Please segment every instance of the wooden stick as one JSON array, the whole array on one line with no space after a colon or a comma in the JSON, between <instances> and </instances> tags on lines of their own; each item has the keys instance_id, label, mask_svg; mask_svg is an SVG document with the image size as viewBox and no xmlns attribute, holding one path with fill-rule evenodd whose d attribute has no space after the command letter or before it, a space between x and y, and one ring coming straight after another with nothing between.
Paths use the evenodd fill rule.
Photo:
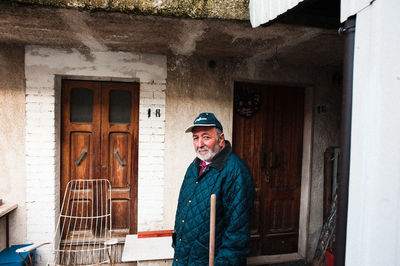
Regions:
<instances>
[{"instance_id":1,"label":"wooden stick","mask_svg":"<svg viewBox=\"0 0 400 266\"><path fill-rule=\"evenodd\" d=\"M210 204L210 231L209 250L209 265L212 266L214 265L214 261L215 253L214 254L215 248L215 232L216 212L216 195L214 194L211 195Z\"/></svg>"}]
</instances>

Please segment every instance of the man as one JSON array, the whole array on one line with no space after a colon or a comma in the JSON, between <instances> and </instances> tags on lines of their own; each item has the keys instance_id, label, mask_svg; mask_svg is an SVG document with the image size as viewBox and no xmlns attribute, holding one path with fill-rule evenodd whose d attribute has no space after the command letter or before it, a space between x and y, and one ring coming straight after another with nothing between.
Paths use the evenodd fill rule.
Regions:
<instances>
[{"instance_id":1,"label":"man","mask_svg":"<svg viewBox=\"0 0 400 266\"><path fill-rule=\"evenodd\" d=\"M246 257L250 249L250 224L254 193L254 187L253 180L248 168L242 160L232 152L231 144L225 140L222 126L213 113L201 113L185 133L192 132L193 142L197 157L188 168L181 187L175 221L173 240L173 246L175 250L174 259L174 265L208 265L209 247L210 213L210 196L215 193L217 200L216 207L215 250L215 265L246 265Z\"/></svg>"}]
</instances>

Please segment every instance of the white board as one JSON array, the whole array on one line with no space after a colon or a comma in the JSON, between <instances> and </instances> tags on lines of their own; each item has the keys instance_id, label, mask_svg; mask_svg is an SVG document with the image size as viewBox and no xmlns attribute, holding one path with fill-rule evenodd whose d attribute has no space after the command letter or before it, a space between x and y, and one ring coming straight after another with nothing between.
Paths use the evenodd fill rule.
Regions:
<instances>
[{"instance_id":1,"label":"white board","mask_svg":"<svg viewBox=\"0 0 400 266\"><path fill-rule=\"evenodd\" d=\"M122 262L128 262L149 260L153 260L172 259L174 255L174 250L171 245L172 243L172 236L160 237L138 238L137 239L137 235L127 235L122 255Z\"/></svg>"}]
</instances>

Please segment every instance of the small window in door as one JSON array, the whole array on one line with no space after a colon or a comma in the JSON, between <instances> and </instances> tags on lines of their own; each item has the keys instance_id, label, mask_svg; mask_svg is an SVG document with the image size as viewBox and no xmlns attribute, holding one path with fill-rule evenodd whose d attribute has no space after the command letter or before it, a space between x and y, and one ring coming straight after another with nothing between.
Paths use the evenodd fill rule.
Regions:
<instances>
[{"instance_id":1,"label":"small window in door","mask_svg":"<svg viewBox=\"0 0 400 266\"><path fill-rule=\"evenodd\" d=\"M73 123L92 123L93 117L93 91L85 88L72 88L71 93L71 104L70 121Z\"/></svg>"},{"instance_id":2,"label":"small window in door","mask_svg":"<svg viewBox=\"0 0 400 266\"><path fill-rule=\"evenodd\" d=\"M111 89L110 94L109 123L120 123L129 124L131 120L131 91L112 90Z\"/></svg>"}]
</instances>

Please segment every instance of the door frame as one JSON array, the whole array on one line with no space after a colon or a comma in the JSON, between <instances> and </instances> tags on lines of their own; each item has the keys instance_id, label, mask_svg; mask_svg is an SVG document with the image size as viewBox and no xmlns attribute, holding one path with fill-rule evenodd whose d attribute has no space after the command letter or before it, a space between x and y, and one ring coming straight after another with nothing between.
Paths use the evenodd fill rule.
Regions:
<instances>
[{"instance_id":1,"label":"door frame","mask_svg":"<svg viewBox=\"0 0 400 266\"><path fill-rule=\"evenodd\" d=\"M274 255L268 255L248 257L247 262L248 265L255 265L271 263L279 263L297 260L302 260L307 258L307 246L309 226L311 179L312 146L313 118L313 87L311 86L295 84L269 83L254 81L243 81L243 82L264 84L262 85L290 86L303 87L305 92L304 103L304 114L303 137L303 145L301 179L301 181L299 227L299 232L298 249L297 253L293 253Z\"/></svg>"},{"instance_id":2,"label":"door frame","mask_svg":"<svg viewBox=\"0 0 400 266\"><path fill-rule=\"evenodd\" d=\"M100 82L114 82L139 83L139 91L138 100L140 105L140 78L113 78L90 76L63 75L55 75L55 112L56 130L55 134L56 138L56 178L55 182L56 184L56 188L59 192L60 196L56 200L56 205L55 213L57 218L60 214L61 206L62 202L61 187L61 163L62 145L61 141L62 127L62 82L65 80L93 81ZM138 201L138 185L139 175L137 171L136 189L136 200L135 204L137 209ZM134 226L137 232L139 223L138 218L138 212L137 214L137 218L134 222ZM137 148L137 156L136 169L139 159L138 155L139 149L139 142L136 148ZM138 125L138 130L140 130L140 125ZM139 137L139 131L138 134Z\"/></svg>"},{"instance_id":3,"label":"door frame","mask_svg":"<svg viewBox=\"0 0 400 266\"><path fill-rule=\"evenodd\" d=\"M69 159L63 161L63 155L69 157L72 150L70 144L71 140L66 140L64 135L64 143L62 135L67 132L70 138L70 131L82 131L82 125L86 129L92 128L92 136L91 141L94 146L89 153L90 156L95 156L90 167L93 171L93 176L89 176L88 179L106 179L111 183L112 196L111 196L113 208L117 205L118 200L129 200L130 213L127 217L129 230L127 234L133 234L137 233L138 227L138 174L139 120L139 108L140 82L114 81L92 80L68 77L61 79L61 109L60 122L61 126L60 167L60 172L61 192L65 189L69 181L73 180L69 170L63 168L69 168ZM128 170L129 186L123 187L123 189L129 188L129 192L121 191L121 187L114 187L112 179L108 174L104 177L106 171L100 166L105 165L109 166L109 154L108 150L110 138L107 134L114 133L120 134L121 132L130 134L131 138L128 143L125 160L130 161L126 166ZM75 86L89 86L94 93L93 98L93 122L81 125L68 122L70 129L63 132L62 126L67 118L62 108L69 109L69 114L71 113L70 106L71 101L70 96L63 96L63 91L69 87L70 91ZM127 125L109 122L109 112L110 108L109 97L109 92L115 90L129 91L131 95L130 121ZM113 228L112 236L122 242L125 238L125 233ZM62 192L60 196L60 203L63 199L64 195ZM76 85L69 86L65 83L69 82ZM63 165L68 161L68 165ZM63 153L69 151L66 155Z\"/></svg>"}]
</instances>

